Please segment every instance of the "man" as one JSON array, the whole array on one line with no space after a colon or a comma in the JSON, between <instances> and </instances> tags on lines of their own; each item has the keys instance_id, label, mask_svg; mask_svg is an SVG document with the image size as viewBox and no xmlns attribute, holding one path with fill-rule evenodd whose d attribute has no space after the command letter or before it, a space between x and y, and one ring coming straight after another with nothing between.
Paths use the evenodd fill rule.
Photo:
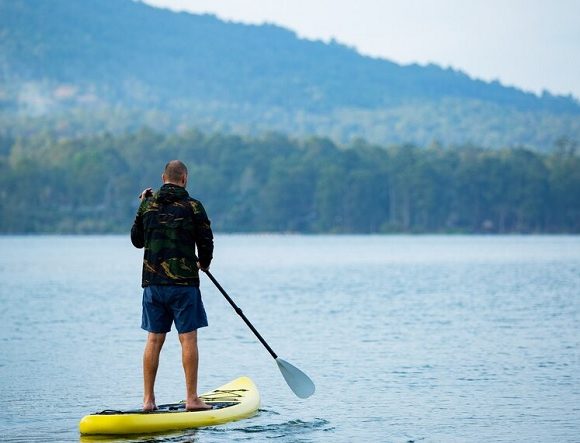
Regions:
<instances>
[{"instance_id":1,"label":"man","mask_svg":"<svg viewBox=\"0 0 580 443\"><path fill-rule=\"evenodd\" d=\"M163 185L157 193L153 194L151 188L146 189L140 194L141 203L131 230L131 241L136 248L145 248L142 275L143 299L142 328L149 332L143 358L144 394L143 411L156 410L154 387L162 346L173 322L178 332L182 350L182 360L186 383L186 406L187 410L211 409L198 397L197 388L198 362L197 329L208 325L199 287L199 270L209 270L213 252L213 236L208 218L201 202L190 197L186 189L188 174L185 164L178 160L168 162L162 175Z\"/></svg>"}]
</instances>

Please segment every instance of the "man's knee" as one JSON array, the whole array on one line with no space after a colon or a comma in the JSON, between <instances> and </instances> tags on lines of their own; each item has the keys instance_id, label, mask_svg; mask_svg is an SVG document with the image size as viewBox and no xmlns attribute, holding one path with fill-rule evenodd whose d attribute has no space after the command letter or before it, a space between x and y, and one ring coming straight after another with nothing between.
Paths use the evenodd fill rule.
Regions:
<instances>
[{"instance_id":1,"label":"man's knee","mask_svg":"<svg viewBox=\"0 0 580 443\"><path fill-rule=\"evenodd\" d=\"M193 344L197 343L197 331L195 330L193 331L179 334L179 339L182 344Z\"/></svg>"},{"instance_id":2,"label":"man's knee","mask_svg":"<svg viewBox=\"0 0 580 443\"><path fill-rule=\"evenodd\" d=\"M149 333L148 335L148 339L147 339L149 344L157 348L160 348L164 343L166 335L165 333Z\"/></svg>"}]
</instances>

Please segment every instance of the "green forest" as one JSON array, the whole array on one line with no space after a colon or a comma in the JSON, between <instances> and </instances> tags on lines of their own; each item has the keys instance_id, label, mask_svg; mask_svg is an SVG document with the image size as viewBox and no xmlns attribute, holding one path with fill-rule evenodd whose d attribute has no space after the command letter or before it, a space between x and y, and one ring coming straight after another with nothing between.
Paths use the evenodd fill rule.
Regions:
<instances>
[{"instance_id":1,"label":"green forest","mask_svg":"<svg viewBox=\"0 0 580 443\"><path fill-rule=\"evenodd\" d=\"M67 139L48 134L38 134L27 138L6 136L0 137L0 233L128 233L138 204L137 196L144 187L158 188L163 167L169 159L180 158L189 166L189 193L204 203L215 230L219 232L382 233L580 233L580 159L575 142L563 138L547 153L522 149L489 150L471 146L456 147L400 145L377 146L359 139L348 145L338 145L326 138L292 138L275 132L253 137L191 130L170 134L144 129L132 133L98 135Z\"/></svg>"}]
</instances>

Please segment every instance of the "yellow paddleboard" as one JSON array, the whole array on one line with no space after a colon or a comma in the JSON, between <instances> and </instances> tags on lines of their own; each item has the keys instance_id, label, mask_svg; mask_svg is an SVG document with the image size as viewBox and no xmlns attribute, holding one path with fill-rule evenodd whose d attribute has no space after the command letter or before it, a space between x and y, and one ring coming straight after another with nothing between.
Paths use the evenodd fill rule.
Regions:
<instances>
[{"instance_id":1,"label":"yellow paddleboard","mask_svg":"<svg viewBox=\"0 0 580 443\"><path fill-rule=\"evenodd\" d=\"M108 410L83 417L79 424L81 435L118 435L151 433L194 428L215 425L250 417L256 413L260 404L260 396L256 385L247 377L241 377L235 380L201 396L206 403L212 406L211 410L186 412L184 402L159 406L157 411L145 412L137 410L127 411L118 411Z\"/></svg>"}]
</instances>

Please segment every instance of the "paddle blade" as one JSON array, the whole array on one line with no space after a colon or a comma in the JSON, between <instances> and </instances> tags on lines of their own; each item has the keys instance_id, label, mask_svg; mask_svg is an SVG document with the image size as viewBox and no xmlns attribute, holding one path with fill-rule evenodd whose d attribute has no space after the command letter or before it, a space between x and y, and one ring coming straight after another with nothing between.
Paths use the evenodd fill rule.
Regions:
<instances>
[{"instance_id":1,"label":"paddle blade","mask_svg":"<svg viewBox=\"0 0 580 443\"><path fill-rule=\"evenodd\" d=\"M310 397L315 391L315 386L311 379L303 372L291 364L278 357L276 360L277 365L288 385L297 396L304 399Z\"/></svg>"}]
</instances>

